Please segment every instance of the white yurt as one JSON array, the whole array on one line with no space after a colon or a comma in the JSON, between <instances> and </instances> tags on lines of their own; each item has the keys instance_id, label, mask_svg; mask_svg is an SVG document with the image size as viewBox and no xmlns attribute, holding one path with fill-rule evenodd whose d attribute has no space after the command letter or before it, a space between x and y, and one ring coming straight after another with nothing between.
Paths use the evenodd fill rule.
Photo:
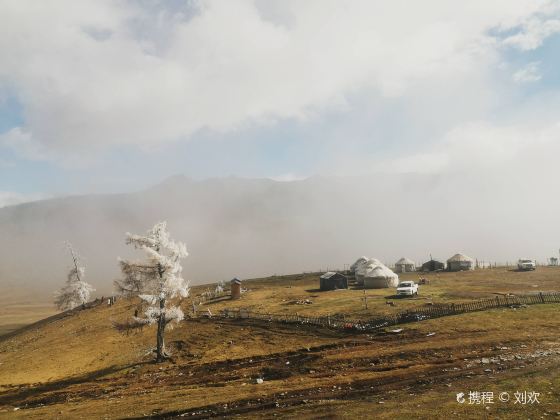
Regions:
<instances>
[{"instance_id":1,"label":"white yurt","mask_svg":"<svg viewBox=\"0 0 560 420\"><path fill-rule=\"evenodd\" d=\"M350 268L351 271L354 272L355 276L356 282L359 285L363 285L363 279L366 272L366 267L369 261L370 260L366 257L360 257Z\"/></svg>"},{"instance_id":2,"label":"white yurt","mask_svg":"<svg viewBox=\"0 0 560 420\"><path fill-rule=\"evenodd\" d=\"M371 258L366 267L366 271L363 280L364 288L369 289L384 288L397 287L399 280L399 276L383 264L377 260Z\"/></svg>"},{"instance_id":3,"label":"white yurt","mask_svg":"<svg viewBox=\"0 0 560 420\"><path fill-rule=\"evenodd\" d=\"M359 258L350 266L349 270L355 273L358 267L359 266L363 264L367 264L368 258L364 256L363 256Z\"/></svg>"},{"instance_id":4,"label":"white yurt","mask_svg":"<svg viewBox=\"0 0 560 420\"><path fill-rule=\"evenodd\" d=\"M453 271L474 270L475 268L475 260L461 253L458 253L453 256L447 260L447 266L449 271Z\"/></svg>"},{"instance_id":5,"label":"white yurt","mask_svg":"<svg viewBox=\"0 0 560 420\"><path fill-rule=\"evenodd\" d=\"M407 258L404 257L400 259L395 263L395 272L398 273L412 272L416 271L416 266L415 262Z\"/></svg>"}]
</instances>

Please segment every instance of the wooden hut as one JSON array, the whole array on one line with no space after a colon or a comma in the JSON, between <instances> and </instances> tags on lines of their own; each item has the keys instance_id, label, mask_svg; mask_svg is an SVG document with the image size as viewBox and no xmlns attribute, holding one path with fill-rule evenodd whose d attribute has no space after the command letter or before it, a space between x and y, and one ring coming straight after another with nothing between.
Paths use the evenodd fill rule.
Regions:
<instances>
[{"instance_id":1,"label":"wooden hut","mask_svg":"<svg viewBox=\"0 0 560 420\"><path fill-rule=\"evenodd\" d=\"M416 271L416 264L412 260L402 257L404 258L399 259L395 264L395 272L398 273L412 272Z\"/></svg>"},{"instance_id":2,"label":"wooden hut","mask_svg":"<svg viewBox=\"0 0 560 420\"><path fill-rule=\"evenodd\" d=\"M237 278L235 278L231 280L230 285L231 295L231 299L239 299L241 296L241 280Z\"/></svg>"},{"instance_id":3,"label":"wooden hut","mask_svg":"<svg viewBox=\"0 0 560 420\"><path fill-rule=\"evenodd\" d=\"M342 274L334 272L328 272L320 276L320 290L325 291L329 290L344 289L348 289L348 281L347 277Z\"/></svg>"}]
</instances>

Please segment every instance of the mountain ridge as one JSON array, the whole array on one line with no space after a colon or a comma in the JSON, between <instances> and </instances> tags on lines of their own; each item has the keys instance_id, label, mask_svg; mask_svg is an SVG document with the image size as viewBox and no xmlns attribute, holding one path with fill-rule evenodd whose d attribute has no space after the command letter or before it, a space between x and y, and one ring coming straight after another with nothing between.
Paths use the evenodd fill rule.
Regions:
<instances>
[{"instance_id":1,"label":"mountain ridge","mask_svg":"<svg viewBox=\"0 0 560 420\"><path fill-rule=\"evenodd\" d=\"M482 173L479 179L458 182L458 178L429 175L380 175L353 177L313 177L297 181L276 181L264 178L253 179L232 177L197 180L176 176L143 190L126 193L83 195L53 198L0 209L0 283L19 283L49 290L57 289L64 281L69 264L62 242L71 241L85 259L87 279L102 293L110 292L113 280L119 277L117 257L142 257L140 253L125 245L125 232L142 233L159 221L167 220L173 238L186 242L190 254L184 263L185 275L196 284L226 280L237 276L243 278L334 268L342 269L360 255L367 255L392 263L404 255L420 262L431 254L443 260L460 250L479 260L512 261L520 254L541 258L556 249L557 229L550 194L536 190L531 202L520 202L510 189L489 184ZM523 243L516 241L518 225L532 224ZM534 225L535 214L542 223Z\"/></svg>"}]
</instances>

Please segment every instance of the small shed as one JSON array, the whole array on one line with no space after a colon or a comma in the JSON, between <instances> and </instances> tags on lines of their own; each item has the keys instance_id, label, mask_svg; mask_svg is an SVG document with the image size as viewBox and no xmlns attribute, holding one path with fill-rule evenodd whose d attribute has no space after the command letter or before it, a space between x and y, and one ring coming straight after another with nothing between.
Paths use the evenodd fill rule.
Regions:
<instances>
[{"instance_id":1,"label":"small shed","mask_svg":"<svg viewBox=\"0 0 560 420\"><path fill-rule=\"evenodd\" d=\"M335 272L328 272L320 276L320 290L325 291L329 290L344 289L348 289L348 282L347 277L342 274Z\"/></svg>"},{"instance_id":2,"label":"small shed","mask_svg":"<svg viewBox=\"0 0 560 420\"><path fill-rule=\"evenodd\" d=\"M407 258L404 257L400 259L395 263L395 272L398 273L412 272L416 271L416 266L415 262Z\"/></svg>"},{"instance_id":3,"label":"small shed","mask_svg":"<svg viewBox=\"0 0 560 420\"><path fill-rule=\"evenodd\" d=\"M363 284L365 289L373 289L384 288L397 287L399 280L398 275L377 260L370 260L367 266Z\"/></svg>"},{"instance_id":4,"label":"small shed","mask_svg":"<svg viewBox=\"0 0 560 420\"><path fill-rule=\"evenodd\" d=\"M239 299L241 296L241 280L237 278L235 278L231 280L230 285L231 295L231 299Z\"/></svg>"},{"instance_id":5,"label":"small shed","mask_svg":"<svg viewBox=\"0 0 560 420\"><path fill-rule=\"evenodd\" d=\"M458 271L475 270L475 260L463 254L459 253L453 256L447 260L447 266L449 271Z\"/></svg>"},{"instance_id":6,"label":"small shed","mask_svg":"<svg viewBox=\"0 0 560 420\"><path fill-rule=\"evenodd\" d=\"M422 271L426 272L441 271L445 269L445 263L432 259L422 264Z\"/></svg>"}]
</instances>

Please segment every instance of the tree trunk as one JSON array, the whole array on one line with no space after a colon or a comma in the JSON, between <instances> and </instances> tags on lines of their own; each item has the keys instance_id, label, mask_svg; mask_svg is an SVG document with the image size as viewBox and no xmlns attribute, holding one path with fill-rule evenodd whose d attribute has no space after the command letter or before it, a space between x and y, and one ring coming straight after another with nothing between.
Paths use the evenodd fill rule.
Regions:
<instances>
[{"instance_id":1,"label":"tree trunk","mask_svg":"<svg viewBox=\"0 0 560 420\"><path fill-rule=\"evenodd\" d=\"M156 362L161 362L167 359L167 355L165 353L164 332L166 324L165 321L165 317L163 313L163 310L165 306L165 300L161 298L160 303L160 309L161 313L158 319L157 336L157 344L156 349L157 353Z\"/></svg>"}]
</instances>

